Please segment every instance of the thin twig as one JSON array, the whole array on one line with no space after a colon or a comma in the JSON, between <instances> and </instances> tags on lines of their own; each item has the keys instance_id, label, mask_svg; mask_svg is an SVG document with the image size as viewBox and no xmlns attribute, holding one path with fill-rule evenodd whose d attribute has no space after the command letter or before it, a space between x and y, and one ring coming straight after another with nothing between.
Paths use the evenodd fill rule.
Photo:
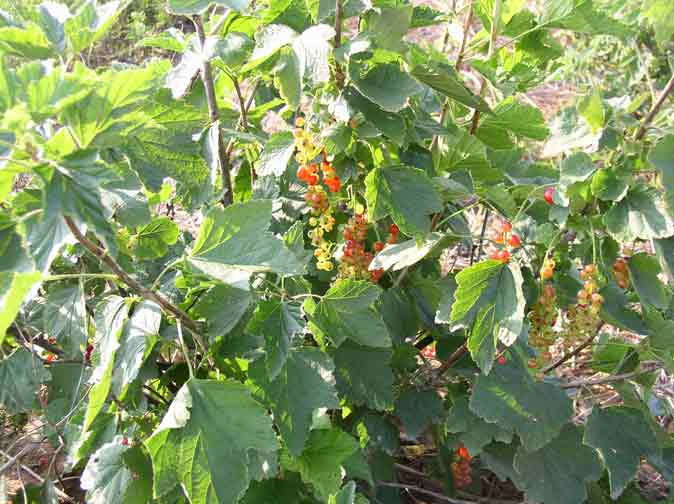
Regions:
<instances>
[{"instance_id":1,"label":"thin twig","mask_svg":"<svg viewBox=\"0 0 674 504\"><path fill-rule=\"evenodd\" d=\"M218 163L220 168L223 188L223 195L222 202L224 206L230 205L233 201L232 182L231 178L229 157L221 134L218 134ZM201 77L205 89L210 121L212 125L219 124L219 115L211 66L207 59L202 62ZM195 16L192 20L202 47L203 47L206 41L206 37L200 16Z\"/></svg>"},{"instance_id":2,"label":"thin twig","mask_svg":"<svg viewBox=\"0 0 674 504\"><path fill-rule=\"evenodd\" d=\"M591 345L593 341L603 325L603 322L601 322L596 331L588 338L575 349L561 357L557 361L542 369L542 373L547 373L556 369Z\"/></svg>"},{"instance_id":3,"label":"thin twig","mask_svg":"<svg viewBox=\"0 0 674 504\"><path fill-rule=\"evenodd\" d=\"M181 309L170 302L159 294L143 286L121 268L117 261L110 256L105 250L91 241L82 234L70 217L65 217L65 221L70 230L78 241L91 253L107 266L121 281L137 292L146 299L157 303L166 311L170 313L180 320L192 331L196 333L199 330L197 324Z\"/></svg>"},{"instance_id":4,"label":"thin twig","mask_svg":"<svg viewBox=\"0 0 674 504\"><path fill-rule=\"evenodd\" d=\"M188 369L190 378L194 378L194 370L189 354L187 347L184 340L182 330L182 326L180 320L177 320L177 332L179 341Z\"/></svg>"},{"instance_id":5,"label":"thin twig","mask_svg":"<svg viewBox=\"0 0 674 504\"><path fill-rule=\"evenodd\" d=\"M605 384L630 379L640 375L649 373L661 369L663 365L657 364L632 372L619 374L601 378L582 379L566 383L560 385L561 389L588 387L589 386Z\"/></svg>"},{"instance_id":6,"label":"thin twig","mask_svg":"<svg viewBox=\"0 0 674 504\"><path fill-rule=\"evenodd\" d=\"M461 346L454 351L441 365L437 370L437 376L439 377L458 361L468 350L466 341Z\"/></svg>"},{"instance_id":7,"label":"thin twig","mask_svg":"<svg viewBox=\"0 0 674 504\"><path fill-rule=\"evenodd\" d=\"M377 486L381 486L401 489L415 492L436 498L437 499L452 504L475 504L475 502L466 500L454 499L433 491L411 485L392 482L377 481Z\"/></svg>"},{"instance_id":8,"label":"thin twig","mask_svg":"<svg viewBox=\"0 0 674 504\"><path fill-rule=\"evenodd\" d=\"M335 49L341 47L343 12L342 0L335 0L335 22L334 31L335 29L334 46ZM344 83L344 74L340 64L335 62L335 80L338 87L339 88L343 87Z\"/></svg>"},{"instance_id":9,"label":"thin twig","mask_svg":"<svg viewBox=\"0 0 674 504\"><path fill-rule=\"evenodd\" d=\"M33 478L40 484L44 484L45 480L40 476L28 467L22 464L19 464L21 469ZM60 498L68 502L76 502L73 498L61 490L55 487L55 491ZM0 454L9 459L11 456L4 451L5 450L0 449Z\"/></svg>"},{"instance_id":10,"label":"thin twig","mask_svg":"<svg viewBox=\"0 0 674 504\"><path fill-rule=\"evenodd\" d=\"M233 78L232 80L239 104L240 118L241 127L245 130L249 129L248 128L247 115L247 110L245 106L245 101L241 91L240 85L237 78Z\"/></svg>"},{"instance_id":11,"label":"thin twig","mask_svg":"<svg viewBox=\"0 0 674 504\"><path fill-rule=\"evenodd\" d=\"M674 89L674 73L647 115L644 119L634 138L636 140L640 140L645 134L648 127L657 114L669 95Z\"/></svg>"},{"instance_id":12,"label":"thin twig","mask_svg":"<svg viewBox=\"0 0 674 504\"><path fill-rule=\"evenodd\" d=\"M20 457L29 449L29 445L26 445L15 455L8 460L4 465L0 466L0 476L6 471L11 468Z\"/></svg>"},{"instance_id":13,"label":"thin twig","mask_svg":"<svg viewBox=\"0 0 674 504\"><path fill-rule=\"evenodd\" d=\"M477 255L475 259L473 258L474 254L472 250L471 253L470 265L474 265L473 264L475 260L479 262L482 254L485 234L486 232L486 228L490 215L490 208L486 207L485 212L483 219L480 236L478 244Z\"/></svg>"},{"instance_id":14,"label":"thin twig","mask_svg":"<svg viewBox=\"0 0 674 504\"><path fill-rule=\"evenodd\" d=\"M455 65L456 72L460 72L463 61L471 22L472 22L473 7L473 3L471 0L464 22L462 39ZM449 109L449 97L444 102L440 113L439 124L444 125ZM439 135L434 135L431 143L430 150L432 151L436 148L439 141ZM442 52L444 53L449 39L449 27L445 33Z\"/></svg>"}]
</instances>

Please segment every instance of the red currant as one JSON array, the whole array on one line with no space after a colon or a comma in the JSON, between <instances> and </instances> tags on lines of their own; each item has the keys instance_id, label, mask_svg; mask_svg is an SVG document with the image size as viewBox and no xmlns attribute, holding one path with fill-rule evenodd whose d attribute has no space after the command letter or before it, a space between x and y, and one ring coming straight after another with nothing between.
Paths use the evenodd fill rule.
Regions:
<instances>
[{"instance_id":1,"label":"red currant","mask_svg":"<svg viewBox=\"0 0 674 504\"><path fill-rule=\"evenodd\" d=\"M554 201L553 198L555 191L554 187L549 187L545 190L544 194L544 198L548 205L553 205Z\"/></svg>"}]
</instances>

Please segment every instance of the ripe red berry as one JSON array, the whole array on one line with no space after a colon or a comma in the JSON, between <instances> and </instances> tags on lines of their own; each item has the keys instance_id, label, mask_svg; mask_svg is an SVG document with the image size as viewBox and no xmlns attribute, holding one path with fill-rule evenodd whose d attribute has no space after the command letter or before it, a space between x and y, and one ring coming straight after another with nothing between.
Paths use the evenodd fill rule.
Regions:
<instances>
[{"instance_id":1,"label":"ripe red berry","mask_svg":"<svg viewBox=\"0 0 674 504\"><path fill-rule=\"evenodd\" d=\"M494 238L494 242L498 244L503 244L504 242L504 237L503 233L499 232L497 233L496 233Z\"/></svg>"},{"instance_id":2,"label":"ripe red berry","mask_svg":"<svg viewBox=\"0 0 674 504\"><path fill-rule=\"evenodd\" d=\"M457 453L459 457L464 459L466 460L470 460L470 456L468 451L464 446L460 446L457 450Z\"/></svg>"},{"instance_id":3,"label":"ripe red berry","mask_svg":"<svg viewBox=\"0 0 674 504\"><path fill-rule=\"evenodd\" d=\"M307 171L305 166L300 166L297 171L297 178L300 180L305 181L308 175L309 175Z\"/></svg>"},{"instance_id":4,"label":"ripe red berry","mask_svg":"<svg viewBox=\"0 0 674 504\"><path fill-rule=\"evenodd\" d=\"M373 246L375 251L378 252L382 251L384 249L385 245L384 243L380 241L376 241Z\"/></svg>"},{"instance_id":5,"label":"ripe red berry","mask_svg":"<svg viewBox=\"0 0 674 504\"><path fill-rule=\"evenodd\" d=\"M399 227L395 224L391 224L390 228L389 230L392 235L398 235L400 230L399 231Z\"/></svg>"},{"instance_id":6,"label":"ripe red berry","mask_svg":"<svg viewBox=\"0 0 674 504\"><path fill-rule=\"evenodd\" d=\"M508 244L513 248L519 248L521 245L521 241L518 235L516 234L512 234L508 241Z\"/></svg>"},{"instance_id":7,"label":"ripe red berry","mask_svg":"<svg viewBox=\"0 0 674 504\"><path fill-rule=\"evenodd\" d=\"M127 437L124 437L121 442L121 443L123 446L127 446L129 445L129 441Z\"/></svg>"},{"instance_id":8,"label":"ripe red berry","mask_svg":"<svg viewBox=\"0 0 674 504\"><path fill-rule=\"evenodd\" d=\"M505 356L502 355L498 357L497 362L500 365L505 365L507 361L507 360L505 357Z\"/></svg>"},{"instance_id":9,"label":"ripe red berry","mask_svg":"<svg viewBox=\"0 0 674 504\"><path fill-rule=\"evenodd\" d=\"M497 259L501 261L503 263L505 263L509 262L510 257L510 253L506 250L502 250L498 252Z\"/></svg>"},{"instance_id":10,"label":"ripe red berry","mask_svg":"<svg viewBox=\"0 0 674 504\"><path fill-rule=\"evenodd\" d=\"M510 222L506 221L505 220L502 224L501 229L503 233L508 233L512 231L512 225Z\"/></svg>"},{"instance_id":11,"label":"ripe red berry","mask_svg":"<svg viewBox=\"0 0 674 504\"><path fill-rule=\"evenodd\" d=\"M545 190L544 194L544 198L546 202L550 205L552 205L554 201L553 202L553 198L555 191L554 187L549 187Z\"/></svg>"}]
</instances>

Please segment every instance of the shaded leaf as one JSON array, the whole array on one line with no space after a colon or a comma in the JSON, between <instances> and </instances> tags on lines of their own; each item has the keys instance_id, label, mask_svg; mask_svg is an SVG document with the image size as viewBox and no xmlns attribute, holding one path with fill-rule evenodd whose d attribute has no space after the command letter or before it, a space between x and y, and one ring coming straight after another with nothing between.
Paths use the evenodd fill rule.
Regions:
<instances>
[{"instance_id":1,"label":"shaded leaf","mask_svg":"<svg viewBox=\"0 0 674 504\"><path fill-rule=\"evenodd\" d=\"M154 473L154 493L156 497L163 497L181 486L193 504L204 504L215 502L226 504L235 504L242 497L254 475L263 475L265 467L275 466L273 458L278 446L271 421L262 406L253 400L245 386L234 381L193 380L184 385L177 394L158 428L146 442L152 461Z\"/></svg>"},{"instance_id":2,"label":"shaded leaf","mask_svg":"<svg viewBox=\"0 0 674 504\"><path fill-rule=\"evenodd\" d=\"M642 457L647 457L655 454L659 448L654 434L641 411L625 407L611 407L609 408L594 408L588 420L584 439L584 443L597 449L602 456L608 470L611 489L611 497L616 500L636 474Z\"/></svg>"},{"instance_id":3,"label":"shaded leaf","mask_svg":"<svg viewBox=\"0 0 674 504\"><path fill-rule=\"evenodd\" d=\"M250 368L249 375L255 384L260 387L260 391L265 404L269 406L274 414L275 422L290 453L294 456L301 455L309 435L313 412L319 408L337 408L339 404L334 384L333 370L334 366L329 357L316 348L304 348L291 351L276 377L270 377L262 361L258 360Z\"/></svg>"},{"instance_id":4,"label":"shaded leaf","mask_svg":"<svg viewBox=\"0 0 674 504\"><path fill-rule=\"evenodd\" d=\"M0 404L11 414L26 413L37 407L37 397L39 386L50 379L50 374L44 367L42 361L33 356L29 351L23 348L17 348L12 354L0 361Z\"/></svg>"}]
</instances>

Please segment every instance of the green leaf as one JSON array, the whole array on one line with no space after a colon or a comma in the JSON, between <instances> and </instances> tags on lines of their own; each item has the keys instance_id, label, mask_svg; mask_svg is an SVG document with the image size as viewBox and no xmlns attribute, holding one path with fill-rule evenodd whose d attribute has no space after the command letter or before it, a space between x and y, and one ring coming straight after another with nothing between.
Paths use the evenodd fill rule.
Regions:
<instances>
[{"instance_id":1,"label":"green leaf","mask_svg":"<svg viewBox=\"0 0 674 504\"><path fill-rule=\"evenodd\" d=\"M628 262L628 266L631 280L638 295L642 303L653 306L660 309L665 309L668 303L667 294L664 286L658 277L661 270L657 260L653 257L649 256L644 253L638 253L631 257Z\"/></svg>"},{"instance_id":2,"label":"green leaf","mask_svg":"<svg viewBox=\"0 0 674 504\"><path fill-rule=\"evenodd\" d=\"M656 145L651 151L648 158L651 163L660 171L662 184L665 190L665 196L670 208L674 208L674 135L670 134L660 138Z\"/></svg>"},{"instance_id":3,"label":"green leaf","mask_svg":"<svg viewBox=\"0 0 674 504\"><path fill-rule=\"evenodd\" d=\"M288 26L276 24L271 24L260 29L255 35L256 41L256 46L248 64L243 67L242 72L246 72L251 70L268 60L278 52L283 47L291 43L297 37L297 33Z\"/></svg>"},{"instance_id":4,"label":"green leaf","mask_svg":"<svg viewBox=\"0 0 674 504\"><path fill-rule=\"evenodd\" d=\"M299 471L303 481L314 485L319 494L324 498L337 492L341 486L342 474L342 465L358 448L358 442L347 433L337 428L326 430L320 429L311 431L305 448L300 457L284 460L282 464L291 470Z\"/></svg>"},{"instance_id":5,"label":"green leaf","mask_svg":"<svg viewBox=\"0 0 674 504\"><path fill-rule=\"evenodd\" d=\"M674 6L667 0L644 0L643 5L644 9L642 15L652 23L658 43L663 46L670 41L674 33Z\"/></svg>"},{"instance_id":6,"label":"green leaf","mask_svg":"<svg viewBox=\"0 0 674 504\"><path fill-rule=\"evenodd\" d=\"M600 313L601 319L620 328L639 334L644 335L649 334L646 325L640 315L629 308L629 301L626 295L616 285L610 285L600 290L600 293L604 299Z\"/></svg>"},{"instance_id":7,"label":"green leaf","mask_svg":"<svg viewBox=\"0 0 674 504\"><path fill-rule=\"evenodd\" d=\"M97 0L89 0L80 7L76 13L65 21L65 33L69 49L73 54L77 54L93 45L98 41L110 30L117 20L122 11L129 2L122 2L119 0L113 0L99 6Z\"/></svg>"},{"instance_id":8,"label":"green leaf","mask_svg":"<svg viewBox=\"0 0 674 504\"><path fill-rule=\"evenodd\" d=\"M621 178L618 177L612 169L599 169L594 174L591 181L591 189L593 194L600 199L606 201L620 201L627 193L629 186L627 182Z\"/></svg>"},{"instance_id":9,"label":"green leaf","mask_svg":"<svg viewBox=\"0 0 674 504\"><path fill-rule=\"evenodd\" d=\"M327 82L330 77L329 57L332 51L332 46L329 42L335 37L335 32L332 27L321 23L320 25L312 26L307 29L298 37L293 41L292 46L293 50L296 55L299 62L299 74L300 82L306 77L314 85Z\"/></svg>"},{"instance_id":10,"label":"green leaf","mask_svg":"<svg viewBox=\"0 0 674 504\"><path fill-rule=\"evenodd\" d=\"M295 149L295 142L292 132L288 131L284 131L273 134L266 143L256 166L257 173L261 176L266 176L273 175L280 178L285 172L288 164L292 157Z\"/></svg>"},{"instance_id":11,"label":"green leaf","mask_svg":"<svg viewBox=\"0 0 674 504\"><path fill-rule=\"evenodd\" d=\"M656 254L659 258L662 269L667 272L670 279L674 278L674 238L669 238L665 239L653 240L653 243Z\"/></svg>"},{"instance_id":12,"label":"green leaf","mask_svg":"<svg viewBox=\"0 0 674 504\"><path fill-rule=\"evenodd\" d=\"M430 87L441 94L467 106L488 114L492 113L487 103L480 97L471 92L462 81L460 77L455 70L449 67L443 67L442 70L424 66L415 66L410 72L411 75L422 83Z\"/></svg>"},{"instance_id":13,"label":"green leaf","mask_svg":"<svg viewBox=\"0 0 674 504\"><path fill-rule=\"evenodd\" d=\"M268 504L271 502L283 502L303 504L315 504L315 500L306 496L307 491L298 474L293 472L288 472L283 475L283 478L273 479L269 479L259 482L253 481L240 504Z\"/></svg>"},{"instance_id":14,"label":"green leaf","mask_svg":"<svg viewBox=\"0 0 674 504\"><path fill-rule=\"evenodd\" d=\"M181 388L173 401L160 426L146 442L152 461L154 476L154 497L162 497L182 487L192 504L205 504L215 502L223 504L236 504L245 492L253 476L266 473L264 468L275 466L274 458L278 445L271 421L261 405L254 401L246 387L238 382L192 379Z\"/></svg>"},{"instance_id":15,"label":"green leaf","mask_svg":"<svg viewBox=\"0 0 674 504\"><path fill-rule=\"evenodd\" d=\"M593 134L600 130L603 127L605 118L605 112L602 99L601 91L599 87L595 87L590 94L582 98L578 104L578 111L583 118L587 121Z\"/></svg>"},{"instance_id":16,"label":"green leaf","mask_svg":"<svg viewBox=\"0 0 674 504\"><path fill-rule=\"evenodd\" d=\"M177 194L190 206L197 205L212 194L212 176L199 144L194 141L194 135L202 131L205 125L201 112L185 103L173 100L168 96L163 96L159 99L146 102L142 110L143 115L148 118L148 124L126 136L122 148L129 160L131 168L136 172L147 188L154 192L160 191L165 178L170 177L177 181Z\"/></svg>"},{"instance_id":17,"label":"green leaf","mask_svg":"<svg viewBox=\"0 0 674 504\"><path fill-rule=\"evenodd\" d=\"M44 367L41 361L35 357L27 349L19 348L7 357L0 361L0 404L11 414L15 414L29 412L37 406L37 396L40 385L50 379L50 374Z\"/></svg>"},{"instance_id":18,"label":"green leaf","mask_svg":"<svg viewBox=\"0 0 674 504\"><path fill-rule=\"evenodd\" d=\"M463 396L456 399L447 415L446 422L446 430L450 433L458 434L461 441L472 456L480 454L483 448L493 441L510 442L513 436L511 432L502 428L497 424L487 422L473 413L469 408L469 401L467 396Z\"/></svg>"},{"instance_id":19,"label":"green leaf","mask_svg":"<svg viewBox=\"0 0 674 504\"><path fill-rule=\"evenodd\" d=\"M111 168L101 162L96 151L80 151L63 159L58 170L49 168L41 172L46 181L43 191L45 200L43 212L45 216L43 221L48 223L44 226L56 225L52 219L56 217L62 219L67 216L72 218L75 223L83 231L82 227L86 226L100 237L112 255L116 255L117 248L115 238L115 234L105 213L102 201L101 187L112 181L116 180L117 176ZM48 257L54 253L46 243L41 245L40 249L46 249L44 254ZM58 227L53 230L56 236L66 231ZM49 260L43 259L45 263Z\"/></svg>"},{"instance_id":20,"label":"green leaf","mask_svg":"<svg viewBox=\"0 0 674 504\"><path fill-rule=\"evenodd\" d=\"M193 318L204 321L207 325L207 335L212 343L218 336L226 336L239 322L247 312L252 300L250 291L224 284L218 283L201 293L190 311Z\"/></svg>"},{"instance_id":21,"label":"green leaf","mask_svg":"<svg viewBox=\"0 0 674 504\"><path fill-rule=\"evenodd\" d=\"M43 326L49 337L55 338L68 356L75 357L82 354L82 349L86 344L88 336L87 327L88 323L85 302L85 295L82 285L78 283L74 285L61 284L53 286L47 293L43 310Z\"/></svg>"},{"instance_id":22,"label":"green leaf","mask_svg":"<svg viewBox=\"0 0 674 504\"><path fill-rule=\"evenodd\" d=\"M54 55L51 45L45 34L37 24L30 22L21 27L15 26L10 26L0 27L0 51L10 55L32 59L46 59Z\"/></svg>"},{"instance_id":23,"label":"green leaf","mask_svg":"<svg viewBox=\"0 0 674 504\"><path fill-rule=\"evenodd\" d=\"M228 32L223 38L218 41L216 52L216 57L215 64L223 64L229 68L238 68L251 56L254 45L253 41L250 37L243 33L237 32Z\"/></svg>"},{"instance_id":24,"label":"green leaf","mask_svg":"<svg viewBox=\"0 0 674 504\"><path fill-rule=\"evenodd\" d=\"M87 491L87 502L93 504L105 504L123 498L133 481L131 472L124 463L123 454L130 449L122 443L122 436L117 436L110 442L105 444L92 455L81 476L81 488ZM133 504L145 504L141 501L125 498L123 502Z\"/></svg>"},{"instance_id":25,"label":"green leaf","mask_svg":"<svg viewBox=\"0 0 674 504\"><path fill-rule=\"evenodd\" d=\"M648 457L656 454L658 450L657 441L653 432L641 411L625 407L600 408L596 407L588 419L584 439L584 443L597 449L601 455L608 470L612 498L617 499L636 474L642 457Z\"/></svg>"},{"instance_id":26,"label":"green leaf","mask_svg":"<svg viewBox=\"0 0 674 504\"><path fill-rule=\"evenodd\" d=\"M360 93L368 99L375 103L384 110L390 112L399 112L406 104L409 97L418 93L421 89L417 82L401 69L398 64L389 63L374 65L363 77L353 76L353 84Z\"/></svg>"},{"instance_id":27,"label":"green leaf","mask_svg":"<svg viewBox=\"0 0 674 504\"><path fill-rule=\"evenodd\" d=\"M375 168L365 178L368 212L371 220L378 220L390 215L394 221L405 234L421 238L425 234L430 231L430 223L429 214L442 211L442 199L432 182L423 170L402 165Z\"/></svg>"},{"instance_id":28,"label":"green leaf","mask_svg":"<svg viewBox=\"0 0 674 504\"><path fill-rule=\"evenodd\" d=\"M420 243L415 240L408 240L392 245L387 245L384 250L377 254L374 259L370 264L369 269L372 270L380 269L396 271L400 270L415 264L423 259L428 255L445 248L451 239L451 236L438 233L431 233Z\"/></svg>"},{"instance_id":29,"label":"green leaf","mask_svg":"<svg viewBox=\"0 0 674 504\"><path fill-rule=\"evenodd\" d=\"M148 352L153 346L152 338L159 335L162 314L159 305L151 301L143 300L136 305L130 318L122 333L116 354L111 386L117 397L123 398L127 388L137 377Z\"/></svg>"},{"instance_id":30,"label":"green leaf","mask_svg":"<svg viewBox=\"0 0 674 504\"><path fill-rule=\"evenodd\" d=\"M602 465L596 451L582 444L582 435L579 428L571 424L567 424L556 438L543 447L531 452L527 451L520 447L514 459L514 468L519 474L518 483L525 492L527 500L544 502L548 504L573 504L584 502L587 496L586 489L586 482L599 480L602 474Z\"/></svg>"},{"instance_id":31,"label":"green leaf","mask_svg":"<svg viewBox=\"0 0 674 504\"><path fill-rule=\"evenodd\" d=\"M336 369L335 373L338 392L357 405L365 405L372 409L379 410L385 410L393 407L393 374L390 364L393 355L391 349L375 349L358 345L347 341L335 351L333 357Z\"/></svg>"},{"instance_id":32,"label":"green leaf","mask_svg":"<svg viewBox=\"0 0 674 504\"><path fill-rule=\"evenodd\" d=\"M214 208L207 214L200 227L198 236L194 244L188 261L197 269L215 278L227 283L232 274L260 272L273 272L290 275L300 273L305 267L292 252L286 248L283 242L267 231L271 220L272 204L270 200L252 200L245 203L237 203L224 209Z\"/></svg>"},{"instance_id":33,"label":"green leaf","mask_svg":"<svg viewBox=\"0 0 674 504\"><path fill-rule=\"evenodd\" d=\"M522 288L523 280L519 266L515 262L505 265L499 261L487 260L462 270L456 277L458 287L454 295L450 323L455 325L460 324L470 329L468 348L474 360L485 374L489 373L493 364L497 342L500 340L504 345L509 346L516 340L523 328L525 300Z\"/></svg>"},{"instance_id":34,"label":"green leaf","mask_svg":"<svg viewBox=\"0 0 674 504\"><path fill-rule=\"evenodd\" d=\"M214 4L223 6L236 11L244 11L249 5L249 0L168 0L167 8L171 13L179 15L191 15L204 13L210 5Z\"/></svg>"},{"instance_id":35,"label":"green leaf","mask_svg":"<svg viewBox=\"0 0 674 504\"><path fill-rule=\"evenodd\" d=\"M443 416L443 402L439 395L433 390L424 390L408 389L400 394L395 403L395 412L402 422L404 428L406 433L411 439L415 439L427 428Z\"/></svg>"},{"instance_id":36,"label":"green leaf","mask_svg":"<svg viewBox=\"0 0 674 504\"><path fill-rule=\"evenodd\" d=\"M94 360L96 364L91 377L92 387L89 394L89 400L83 424L82 431L85 432L92 426L95 419L103 409L111 387L115 358L122 332L128 319L129 306L126 300L118 296L112 295L99 302L96 308L96 326L97 332L94 341Z\"/></svg>"},{"instance_id":37,"label":"green leaf","mask_svg":"<svg viewBox=\"0 0 674 504\"><path fill-rule=\"evenodd\" d=\"M674 220L670 214L660 194L653 190L640 186L630 190L625 198L612 206L604 216L604 222L609 233L617 240L621 242L626 242L638 239L647 240L654 238L664 238L674 235Z\"/></svg>"},{"instance_id":38,"label":"green leaf","mask_svg":"<svg viewBox=\"0 0 674 504\"><path fill-rule=\"evenodd\" d=\"M299 106L302 93L301 64L299 59L294 51L290 50L284 49L280 56L276 66L274 70L280 95L293 110Z\"/></svg>"},{"instance_id":39,"label":"green leaf","mask_svg":"<svg viewBox=\"0 0 674 504\"><path fill-rule=\"evenodd\" d=\"M183 32L176 28L172 27L158 34L146 36L137 43L138 46L145 47L154 47L178 53L182 53L186 50L187 46Z\"/></svg>"},{"instance_id":40,"label":"green leaf","mask_svg":"<svg viewBox=\"0 0 674 504\"><path fill-rule=\"evenodd\" d=\"M333 375L334 366L329 357L316 348L304 348L290 351L285 362L277 375L273 378L269 376L263 361L259 360L252 364L249 370L249 375L254 383L259 386L263 401L272 411L281 435L290 453L294 456L299 456L303 451L312 423L312 413L319 408L333 409L339 406Z\"/></svg>"},{"instance_id":41,"label":"green leaf","mask_svg":"<svg viewBox=\"0 0 674 504\"><path fill-rule=\"evenodd\" d=\"M167 61L150 62L144 67L121 70L110 70L99 75L87 71L82 68L78 68L86 82L91 85L93 91L84 98L65 108L62 113L63 121L70 127L70 134L74 135L80 147L85 148L90 146L117 145L121 143L120 132L126 128L137 123L142 118L142 127L152 117L141 117L134 113L147 104L147 99L161 87L160 81L163 77L169 65Z\"/></svg>"},{"instance_id":42,"label":"green leaf","mask_svg":"<svg viewBox=\"0 0 674 504\"><path fill-rule=\"evenodd\" d=\"M162 216L155 218L148 224L140 228L131 238L131 242L134 255L141 260L150 260L160 258L167 254L170 246L176 243L180 233L178 226L168 217Z\"/></svg>"},{"instance_id":43,"label":"green leaf","mask_svg":"<svg viewBox=\"0 0 674 504\"><path fill-rule=\"evenodd\" d=\"M29 293L41 279L42 275L36 272L32 273L18 273L0 272L0 346L4 342L6 331L13 321L18 313L23 301Z\"/></svg>"},{"instance_id":44,"label":"green leaf","mask_svg":"<svg viewBox=\"0 0 674 504\"><path fill-rule=\"evenodd\" d=\"M489 375L479 375L475 383L470 400L470 410L488 422L496 423L501 427L517 433L527 451L534 451L544 446L557 436L563 426L571 419L572 411L571 402L563 391L552 384L536 381L523 367L521 362L513 358L505 365L496 366Z\"/></svg>"},{"instance_id":45,"label":"green leaf","mask_svg":"<svg viewBox=\"0 0 674 504\"><path fill-rule=\"evenodd\" d=\"M591 158L583 152L575 152L561 161L560 168L560 185L565 191L571 185L578 182L582 182L586 180L594 173L595 169Z\"/></svg>"},{"instance_id":46,"label":"green leaf","mask_svg":"<svg viewBox=\"0 0 674 504\"><path fill-rule=\"evenodd\" d=\"M400 146L405 140L405 122L400 114L385 111L377 105L360 94L351 88L347 88L345 94L348 104L356 110L361 112L366 119L381 133L389 138Z\"/></svg>"},{"instance_id":47,"label":"green leaf","mask_svg":"<svg viewBox=\"0 0 674 504\"><path fill-rule=\"evenodd\" d=\"M356 504L355 497L356 499L356 483L352 481L344 486L337 494L331 495L328 501L328 504Z\"/></svg>"},{"instance_id":48,"label":"green leaf","mask_svg":"<svg viewBox=\"0 0 674 504\"><path fill-rule=\"evenodd\" d=\"M403 5L395 7L383 7L367 11L365 17L367 24L367 32L376 42L378 47L391 51L404 52L405 46L403 42L404 37L410 26L413 9L412 5Z\"/></svg>"},{"instance_id":49,"label":"green leaf","mask_svg":"<svg viewBox=\"0 0 674 504\"><path fill-rule=\"evenodd\" d=\"M372 347L391 347L390 336L382 318L375 306L382 292L381 288L371 282L348 279L342 279L329 289L318 304L314 312L310 316L310 321L329 337L333 344L339 347L348 339L361 345Z\"/></svg>"},{"instance_id":50,"label":"green leaf","mask_svg":"<svg viewBox=\"0 0 674 504\"><path fill-rule=\"evenodd\" d=\"M489 116L485 117L480 126L476 132L476 136L487 144L496 148L501 147L497 144L493 144L492 136L498 137L506 132L513 132L516 136L541 141L545 140L549 136L549 131L545 124L545 120L542 113L538 108L528 105L523 105L511 97L500 103L494 110L494 114Z\"/></svg>"},{"instance_id":51,"label":"green leaf","mask_svg":"<svg viewBox=\"0 0 674 504\"><path fill-rule=\"evenodd\" d=\"M271 381L275 380L285 364L294 336L303 329L304 323L299 305L287 304L281 300L271 299L259 303L246 329L249 333L263 336L265 340L265 357L266 371Z\"/></svg>"},{"instance_id":52,"label":"green leaf","mask_svg":"<svg viewBox=\"0 0 674 504\"><path fill-rule=\"evenodd\" d=\"M625 36L631 34L628 27L610 17L603 12L594 8L592 0L547 0L540 23L547 28L560 28L582 33L595 34L606 34L618 36Z\"/></svg>"}]
</instances>

